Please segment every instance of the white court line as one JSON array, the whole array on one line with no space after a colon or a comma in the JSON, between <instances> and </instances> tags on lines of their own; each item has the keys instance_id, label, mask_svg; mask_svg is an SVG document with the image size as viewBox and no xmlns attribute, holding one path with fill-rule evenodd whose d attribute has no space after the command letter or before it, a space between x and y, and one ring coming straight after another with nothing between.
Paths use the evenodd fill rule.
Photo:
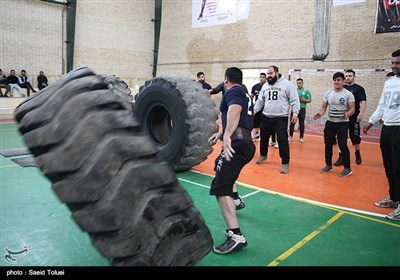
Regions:
<instances>
[{"instance_id":1,"label":"white court line","mask_svg":"<svg viewBox=\"0 0 400 280\"><path fill-rule=\"evenodd\" d=\"M182 178L176 177L180 180L194 185L202 187L208 189L210 189L210 187L202 184L196 183L192 181L187 180ZM257 191L252 192L242 196L240 197L244 198L248 197L257 193L261 192L261 190L257 190ZM206 175L205 173L204 175Z\"/></svg>"},{"instance_id":2,"label":"white court line","mask_svg":"<svg viewBox=\"0 0 400 280\"><path fill-rule=\"evenodd\" d=\"M237 183L245 187L253 189L256 189L257 191L247 195L246 196L252 195L258 192L263 192L271 194L279 195L283 197L302 202L319 206L328 207L334 208L356 213L367 215L384 218L386 215L357 209L345 207L317 201L303 198L274 191L254 186L249 184L243 183L238 181ZM209 174L193 170L189 170L192 172L204 175L211 177L214 177ZM186 180L184 181L191 183L198 185L197 184L190 181ZM202 186L209 188L211 188L203 185Z\"/></svg>"},{"instance_id":3,"label":"white court line","mask_svg":"<svg viewBox=\"0 0 400 280\"><path fill-rule=\"evenodd\" d=\"M177 177L179 180L195 185L205 188L210 189L210 187L202 184L197 183L184 179Z\"/></svg>"}]
</instances>

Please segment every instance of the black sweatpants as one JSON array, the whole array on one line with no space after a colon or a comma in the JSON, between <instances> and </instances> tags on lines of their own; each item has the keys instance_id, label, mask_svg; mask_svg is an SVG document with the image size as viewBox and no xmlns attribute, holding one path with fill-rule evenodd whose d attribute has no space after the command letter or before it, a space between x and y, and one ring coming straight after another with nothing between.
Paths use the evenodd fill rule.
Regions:
<instances>
[{"instance_id":1,"label":"black sweatpants","mask_svg":"<svg viewBox=\"0 0 400 280\"><path fill-rule=\"evenodd\" d=\"M400 201L400 126L387 126L383 125L381 133L380 142L380 147L382 155L385 171L389 186L389 193L391 200L396 201Z\"/></svg>"},{"instance_id":2,"label":"black sweatpants","mask_svg":"<svg viewBox=\"0 0 400 280\"><path fill-rule=\"evenodd\" d=\"M277 117L271 118L264 115L263 114L260 126L260 156L267 156L268 152L268 147L269 143L268 143L271 133L276 132L277 137L277 141L279 145L279 153L281 160L281 164L288 164L290 160L290 153L289 148L287 128L288 124L288 117Z\"/></svg>"},{"instance_id":3,"label":"black sweatpants","mask_svg":"<svg viewBox=\"0 0 400 280\"><path fill-rule=\"evenodd\" d=\"M298 117L300 133L300 138L304 138L305 126L305 120L306 112L306 108L301 108L299 112ZM292 138L293 137L295 125L295 123L290 123L289 134ZM293 115L293 113L292 112L291 115L291 119Z\"/></svg>"},{"instance_id":4,"label":"black sweatpants","mask_svg":"<svg viewBox=\"0 0 400 280\"><path fill-rule=\"evenodd\" d=\"M332 166L333 146L337 135L337 142L342 155L343 160L343 164L345 168L350 168L350 153L347 145L348 129L348 122L340 122L336 123L328 120L325 124L324 132L325 154L325 162L327 166Z\"/></svg>"}]
</instances>

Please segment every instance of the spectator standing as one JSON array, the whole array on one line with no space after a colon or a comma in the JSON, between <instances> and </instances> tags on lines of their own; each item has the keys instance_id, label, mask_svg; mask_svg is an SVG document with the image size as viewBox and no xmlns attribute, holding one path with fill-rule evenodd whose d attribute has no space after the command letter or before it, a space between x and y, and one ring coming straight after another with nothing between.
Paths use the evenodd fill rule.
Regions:
<instances>
[{"instance_id":1,"label":"spectator standing","mask_svg":"<svg viewBox=\"0 0 400 280\"><path fill-rule=\"evenodd\" d=\"M392 76L396 76L395 75L393 71L389 72L386 74L386 80L392 77ZM380 124L383 124L383 120L381 118L379 121Z\"/></svg>"},{"instance_id":2,"label":"spectator standing","mask_svg":"<svg viewBox=\"0 0 400 280\"><path fill-rule=\"evenodd\" d=\"M302 78L298 78L296 81L297 87L297 92L299 97L300 105L300 109L298 117L300 133L299 141L302 143L304 142L305 122L306 112L307 103L311 103L311 94L310 90L304 88L304 82ZM290 125L289 132L289 141L293 140L294 129L295 127L295 123L291 123Z\"/></svg>"},{"instance_id":3,"label":"spectator standing","mask_svg":"<svg viewBox=\"0 0 400 280\"><path fill-rule=\"evenodd\" d=\"M36 90L34 90L30 82L28 77L26 76L26 72L25 70L21 70L21 75L18 77L20 86L22 88L26 88L27 90L27 94L28 98L30 95L30 91L31 89L33 93L36 93Z\"/></svg>"},{"instance_id":4,"label":"spectator standing","mask_svg":"<svg viewBox=\"0 0 400 280\"><path fill-rule=\"evenodd\" d=\"M264 84L262 88L254 108L254 114L262 110L262 118L260 126L260 157L255 161L259 165L267 159L268 149L268 141L272 132L275 131L277 135L277 139L279 146L279 153L282 165L280 172L284 174L289 172L290 153L288 139L288 133L287 129L290 110L292 107L293 113L291 120L294 124L297 120L297 116L300 108L300 104L297 92L295 86L289 81L282 76L279 78L279 69L275 66L270 66L267 71L267 83Z\"/></svg>"},{"instance_id":5,"label":"spectator standing","mask_svg":"<svg viewBox=\"0 0 400 280\"><path fill-rule=\"evenodd\" d=\"M322 104L318 112L314 116L314 120L321 118L325 113L329 104L328 119L325 124L324 132L325 154L325 160L326 166L320 170L322 174L332 171L332 161L333 147L336 136L337 138L337 142L342 154L344 168L339 175L341 177L346 177L352 174L350 163L350 155L347 143L349 117L354 114L355 108L355 102L354 95L349 91L344 88L345 80L345 75L341 72L336 72L333 76L334 89L327 91L324 96Z\"/></svg>"},{"instance_id":6,"label":"spectator standing","mask_svg":"<svg viewBox=\"0 0 400 280\"><path fill-rule=\"evenodd\" d=\"M263 71L259 76L259 83L253 85L251 92L251 97L255 105L262 87L266 82L266 75ZM259 112L254 115L254 124L252 132L252 138L255 139L259 138L260 132L260 126L262 114L262 110L259 111Z\"/></svg>"},{"instance_id":7,"label":"spectator standing","mask_svg":"<svg viewBox=\"0 0 400 280\"><path fill-rule=\"evenodd\" d=\"M386 217L391 220L400 220L400 104L399 100L400 86L400 49L392 53L391 66L392 70L395 75L385 81L384 87L377 108L370 118L367 125L363 128L363 132L366 134L369 129L380 120L383 119L383 124L380 139L380 145L385 171L389 186L389 193L388 197L375 203L376 207L391 208L395 208L395 210L389 213Z\"/></svg>"},{"instance_id":8,"label":"spectator standing","mask_svg":"<svg viewBox=\"0 0 400 280\"><path fill-rule=\"evenodd\" d=\"M43 71L40 71L39 74L39 76L37 76L38 89L40 90L48 86L48 80L46 76L45 76Z\"/></svg>"},{"instance_id":9,"label":"spectator standing","mask_svg":"<svg viewBox=\"0 0 400 280\"><path fill-rule=\"evenodd\" d=\"M0 69L0 97L8 97L8 92L10 91L10 87L7 83L7 77L3 74L2 69ZM2 91L1 89L4 88L6 89L4 94L4 96Z\"/></svg>"},{"instance_id":10,"label":"spectator standing","mask_svg":"<svg viewBox=\"0 0 400 280\"><path fill-rule=\"evenodd\" d=\"M253 158L255 151L255 147L251 137L251 132L253 125L253 113L248 111L250 99L241 86L243 77L242 71L236 67L226 68L225 79L226 91L221 100L220 106L222 125L222 131L215 134L210 137L209 141L214 145L218 139L223 139L223 145L221 153L217 158L215 162L215 176L211 184L210 195L215 195L227 226L226 234L227 240L220 245L213 248L214 253L219 254L227 254L242 249L247 246L247 241L240 229L236 213L236 207L232 197L235 183L243 167Z\"/></svg>"},{"instance_id":11,"label":"spectator standing","mask_svg":"<svg viewBox=\"0 0 400 280\"><path fill-rule=\"evenodd\" d=\"M350 69L345 72L346 83L344 86L344 88L350 91L354 95L355 101L355 112L349 119L348 128L350 140L355 148L355 161L357 165L361 165L362 161L360 150L361 137L360 130L360 123L362 120L367 106L366 95L365 91L363 87L355 83L355 70ZM339 152L339 157L333 166L338 166L343 165L343 160L341 156L341 152Z\"/></svg>"},{"instance_id":12,"label":"spectator standing","mask_svg":"<svg viewBox=\"0 0 400 280\"><path fill-rule=\"evenodd\" d=\"M204 72L198 72L197 74L198 82L202 85L203 89L207 89L208 91L212 89L211 85L206 82L205 81L205 76Z\"/></svg>"},{"instance_id":13,"label":"spectator standing","mask_svg":"<svg viewBox=\"0 0 400 280\"><path fill-rule=\"evenodd\" d=\"M10 73L10 74L7 78L7 82L10 87L10 96L13 97L13 89L17 89L20 95L20 97L26 97L24 93L23 95L22 89L19 84L19 80L18 77L15 76L15 70L11 70Z\"/></svg>"}]
</instances>

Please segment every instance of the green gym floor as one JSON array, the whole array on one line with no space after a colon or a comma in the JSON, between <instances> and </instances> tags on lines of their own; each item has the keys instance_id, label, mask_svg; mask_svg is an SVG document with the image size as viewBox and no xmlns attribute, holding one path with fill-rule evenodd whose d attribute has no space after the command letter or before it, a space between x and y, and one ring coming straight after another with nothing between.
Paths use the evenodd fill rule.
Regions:
<instances>
[{"instance_id":1,"label":"green gym floor","mask_svg":"<svg viewBox=\"0 0 400 280\"><path fill-rule=\"evenodd\" d=\"M400 223L383 218L315 204L250 185L239 185L239 191L247 206L238 212L240 224L249 244L244 250L221 256L210 252L197 266L342 266L400 266ZM10 157L0 156L0 210L1 257L0 266L6 267L21 266L109 266L109 262L99 254L91 244L88 235L80 230L70 216L70 212L64 204L60 203L51 188L50 182L43 176L37 167L22 167L14 163ZM219 244L225 240L224 232L225 224L221 215L215 198L209 195L209 188L212 177L198 172L188 171L176 174L182 186L188 191L204 218L212 234L215 243ZM0 127L0 149L24 147L22 138L18 135L16 123L2 123Z\"/></svg>"}]
</instances>

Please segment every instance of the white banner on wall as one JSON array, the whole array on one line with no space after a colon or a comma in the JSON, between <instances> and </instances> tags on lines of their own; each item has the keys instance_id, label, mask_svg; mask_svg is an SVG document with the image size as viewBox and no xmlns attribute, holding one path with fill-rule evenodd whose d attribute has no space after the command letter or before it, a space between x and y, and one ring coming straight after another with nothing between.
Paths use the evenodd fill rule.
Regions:
<instances>
[{"instance_id":1,"label":"white banner on wall","mask_svg":"<svg viewBox=\"0 0 400 280\"><path fill-rule=\"evenodd\" d=\"M333 6L347 5L350 4L365 2L367 0L333 0Z\"/></svg>"},{"instance_id":2,"label":"white banner on wall","mask_svg":"<svg viewBox=\"0 0 400 280\"><path fill-rule=\"evenodd\" d=\"M233 23L248 18L250 5L250 0L192 0L192 28L198 28Z\"/></svg>"}]
</instances>

